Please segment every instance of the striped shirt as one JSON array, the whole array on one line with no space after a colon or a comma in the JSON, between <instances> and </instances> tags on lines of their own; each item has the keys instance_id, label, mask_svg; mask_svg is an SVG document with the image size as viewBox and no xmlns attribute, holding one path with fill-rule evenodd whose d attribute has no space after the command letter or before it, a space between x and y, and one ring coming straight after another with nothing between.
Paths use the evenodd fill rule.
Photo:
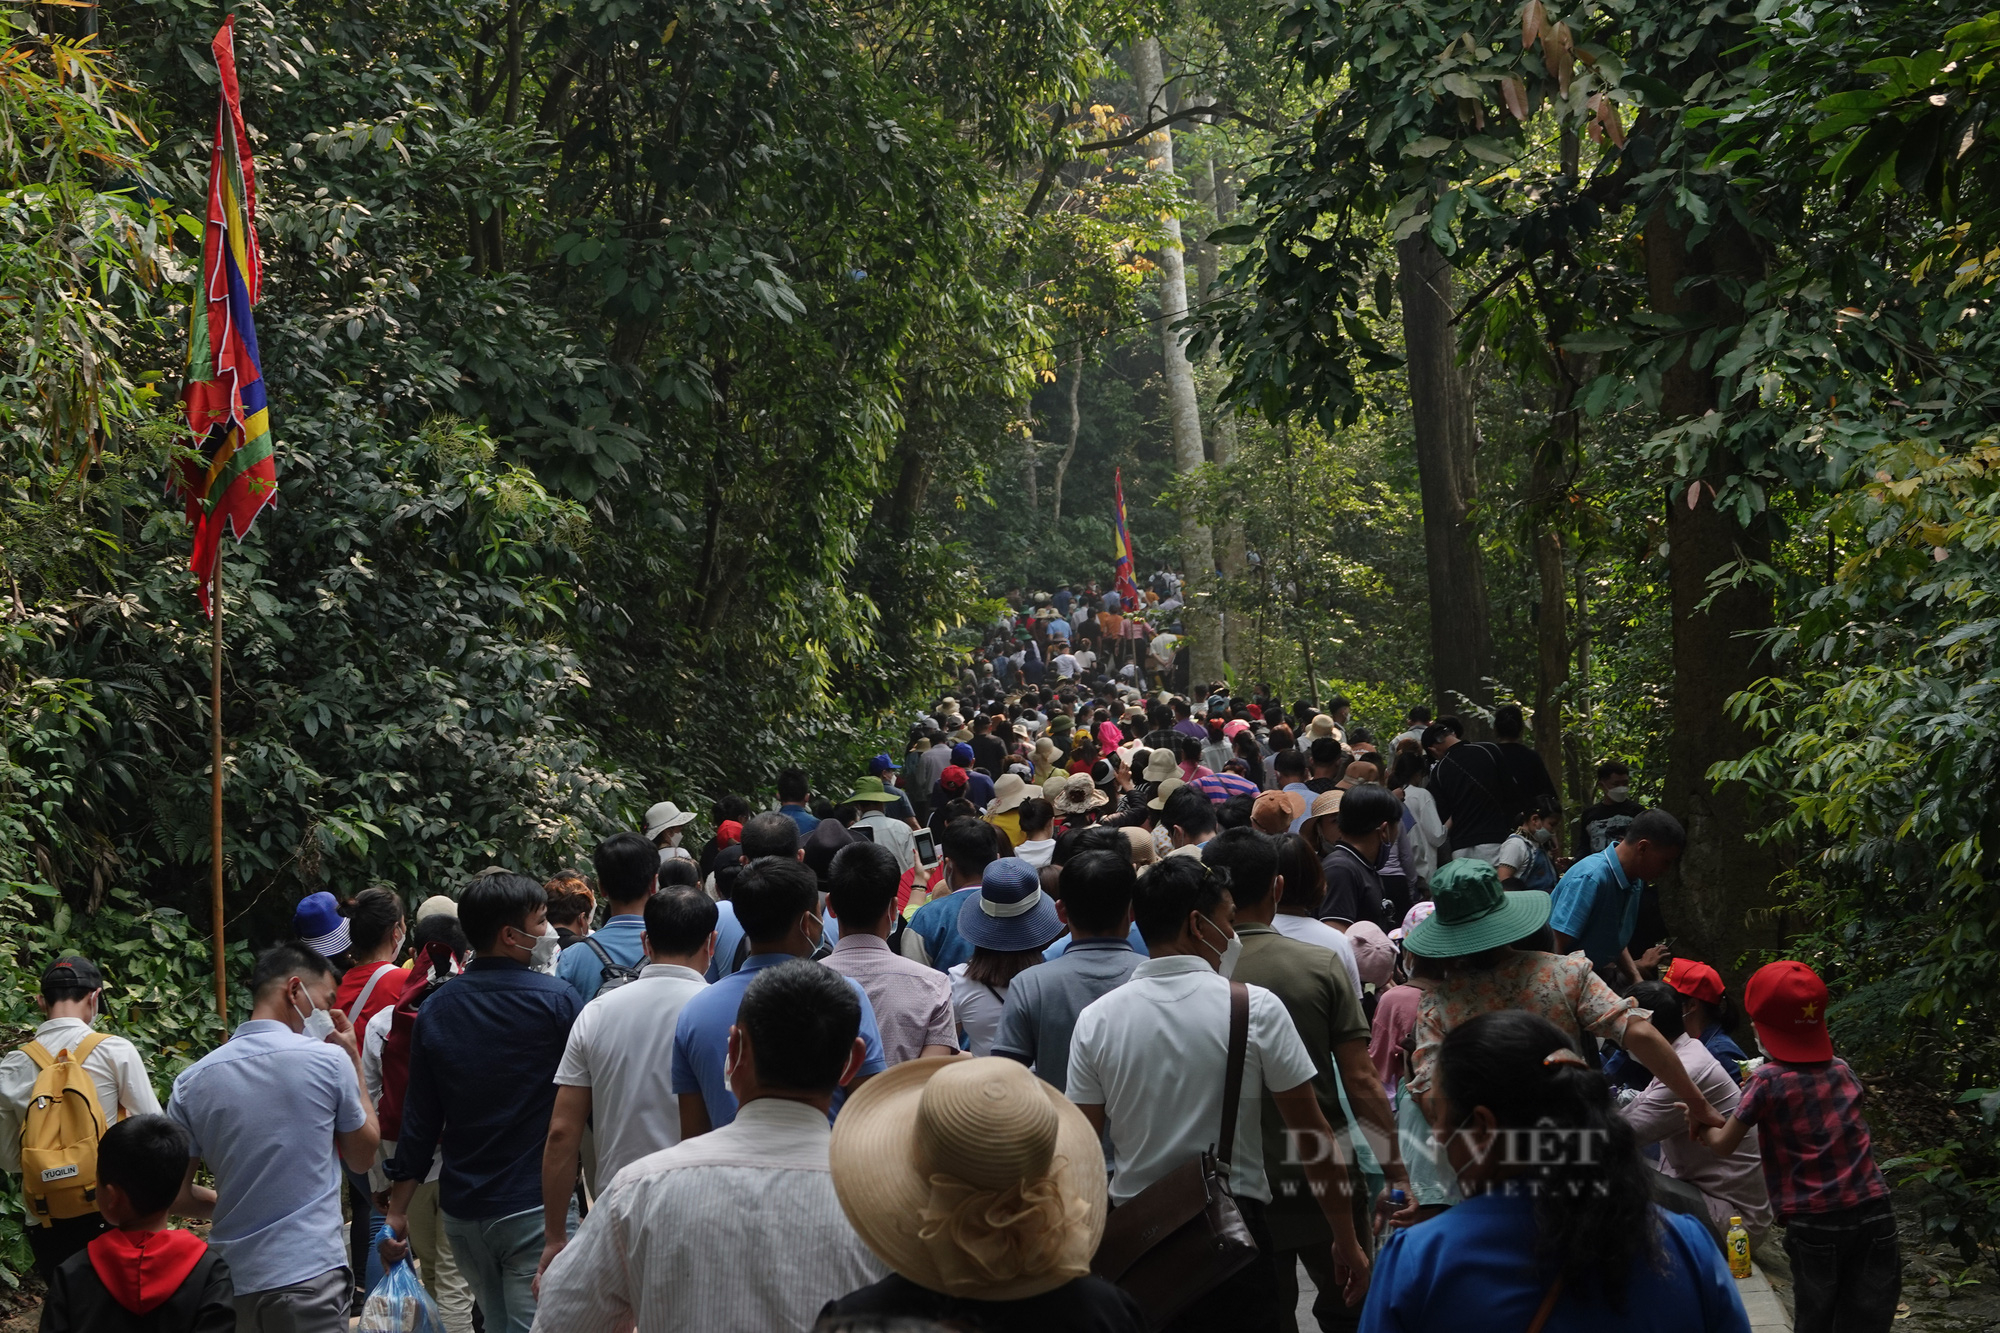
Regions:
<instances>
[{"instance_id":1,"label":"striped shirt","mask_svg":"<svg viewBox=\"0 0 2000 1333\"><path fill-rule=\"evenodd\" d=\"M622 1170L544 1276L533 1327L539 1333L613 1333L636 1325L638 1333L767 1333L810 1328L826 1303L879 1279L885 1270L847 1222L832 1185L828 1159L830 1129L825 1114L806 1103L764 1096L741 1107L731 1124L640 1159Z\"/></svg>"},{"instance_id":2,"label":"striped shirt","mask_svg":"<svg viewBox=\"0 0 2000 1333\"><path fill-rule=\"evenodd\" d=\"M1234 796L1240 795L1257 796L1260 790L1257 784L1246 778L1229 772L1219 772L1195 779L1190 786L1201 792L1214 804L1222 804Z\"/></svg>"},{"instance_id":3,"label":"striped shirt","mask_svg":"<svg viewBox=\"0 0 2000 1333\"><path fill-rule=\"evenodd\" d=\"M892 952L883 938L870 934L843 934L823 963L861 985L874 1009L886 1063L891 1066L918 1057L926 1045L958 1049L951 985L945 973Z\"/></svg>"}]
</instances>

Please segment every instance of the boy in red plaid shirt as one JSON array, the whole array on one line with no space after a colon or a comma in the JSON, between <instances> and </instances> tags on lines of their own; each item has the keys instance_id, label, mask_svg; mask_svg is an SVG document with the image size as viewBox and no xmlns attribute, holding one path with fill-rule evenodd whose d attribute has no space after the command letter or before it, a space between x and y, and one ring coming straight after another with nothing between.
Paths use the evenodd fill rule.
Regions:
<instances>
[{"instance_id":1,"label":"boy in red plaid shirt","mask_svg":"<svg viewBox=\"0 0 2000 1333\"><path fill-rule=\"evenodd\" d=\"M1847 1064L1834 1056L1825 1025L1826 985L1803 963L1789 960L1770 963L1751 976L1744 997L1760 1045L1769 1059L1746 1080L1739 1106L1724 1127L1696 1131L1718 1154L1733 1152L1749 1129L1758 1129L1765 1179L1777 1218L1786 1226L1785 1247L1795 1275L1796 1333L1888 1333L1895 1315L1902 1277L1897 1232L1886 1183L1872 1157L1870 1134L1860 1110L1863 1087Z\"/></svg>"}]
</instances>

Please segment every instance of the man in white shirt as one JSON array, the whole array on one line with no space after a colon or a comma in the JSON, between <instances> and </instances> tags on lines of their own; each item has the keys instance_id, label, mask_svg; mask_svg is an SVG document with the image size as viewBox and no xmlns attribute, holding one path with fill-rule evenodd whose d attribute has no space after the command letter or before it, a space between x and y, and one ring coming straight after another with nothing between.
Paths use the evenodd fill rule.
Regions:
<instances>
[{"instance_id":1,"label":"man in white shirt","mask_svg":"<svg viewBox=\"0 0 2000 1333\"><path fill-rule=\"evenodd\" d=\"M1063 680L1071 680L1078 674L1079 662L1076 654L1064 650L1052 659L1052 664L1059 678Z\"/></svg>"},{"instance_id":2,"label":"man in white shirt","mask_svg":"<svg viewBox=\"0 0 2000 1333\"><path fill-rule=\"evenodd\" d=\"M1223 877L1195 858L1170 858L1138 880L1133 915L1150 954L1127 982L1086 1007L1076 1020L1067 1075L1067 1094L1101 1132L1108 1126L1116 1163L1109 1196L1116 1207L1215 1145L1222 1118L1232 988L1226 977L1241 946L1235 939L1233 903ZM1333 1233L1333 1264L1346 1275L1346 1303L1357 1306L1367 1290L1369 1260L1356 1239L1344 1158L1313 1092L1315 1067L1286 1009L1271 991L1250 985L1248 1038L1229 1170L1232 1189L1258 1247L1258 1259L1211 1291L1181 1316L1176 1327L1262 1331L1285 1326L1292 1311L1277 1308L1274 1245L1263 1215L1272 1194L1263 1165L1261 1105L1267 1090L1297 1144L1308 1180Z\"/></svg>"},{"instance_id":3,"label":"man in white shirt","mask_svg":"<svg viewBox=\"0 0 2000 1333\"><path fill-rule=\"evenodd\" d=\"M833 970L799 958L761 971L744 993L728 1042L730 1086L740 1106L733 1122L632 1163L622 1171L542 1278L534 1328L539 1333L611 1333L637 1325L640 1330L699 1329L706 1333L757 1333L811 1327L825 1302L878 1280L885 1270L848 1223L834 1190L828 1160L830 1105L835 1088L851 1080L863 1061L860 1001L849 981Z\"/></svg>"},{"instance_id":4,"label":"man in white shirt","mask_svg":"<svg viewBox=\"0 0 2000 1333\"><path fill-rule=\"evenodd\" d=\"M90 1036L101 1007L104 983L100 970L86 958L70 954L59 958L44 971L36 1004L46 1019L37 1027L33 1040L51 1060L64 1051L74 1052ZM126 1038L103 1033L80 1060L83 1071L90 1075L106 1125L135 1114L158 1114L160 1106L139 1053ZM0 1057L0 1168L19 1174L23 1123L40 1069L24 1047ZM48 1226L30 1224L25 1228L38 1272L47 1280L58 1266L106 1228L100 1214L93 1211L74 1218L57 1218Z\"/></svg>"},{"instance_id":5,"label":"man in white shirt","mask_svg":"<svg viewBox=\"0 0 2000 1333\"><path fill-rule=\"evenodd\" d=\"M542 1274L566 1245L568 1204L576 1186L584 1128L594 1125L596 1150L595 1185L605 1191L625 1165L681 1142L678 1103L670 1087L673 1039L680 1009L706 986L705 974L715 948L718 907L706 894L689 887L654 894L644 907L643 965L637 980L598 995L577 1014L555 1079L558 1089L542 1161L544 1249L537 1271Z\"/></svg>"},{"instance_id":6,"label":"man in white shirt","mask_svg":"<svg viewBox=\"0 0 2000 1333\"><path fill-rule=\"evenodd\" d=\"M1090 639L1082 639L1072 655L1075 660L1078 673L1087 679L1090 673L1094 671L1097 664L1097 655L1091 646Z\"/></svg>"}]
</instances>

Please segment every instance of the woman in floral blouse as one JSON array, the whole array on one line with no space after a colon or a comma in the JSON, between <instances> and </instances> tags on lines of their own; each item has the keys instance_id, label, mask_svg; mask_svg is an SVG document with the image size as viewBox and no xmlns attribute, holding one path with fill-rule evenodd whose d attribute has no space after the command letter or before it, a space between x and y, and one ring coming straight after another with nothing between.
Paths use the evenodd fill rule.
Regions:
<instances>
[{"instance_id":1,"label":"woman in floral blouse","mask_svg":"<svg viewBox=\"0 0 2000 1333\"><path fill-rule=\"evenodd\" d=\"M1410 953L1442 963L1446 977L1425 993L1419 1008L1409 1086L1427 1104L1438 1048L1451 1030L1479 1014L1514 1008L1538 1014L1579 1042L1585 1033L1616 1042L1687 1105L1691 1122L1718 1125L1720 1118L1693 1083L1672 1047L1631 999L1619 997L1593 970L1585 954L1560 955L1512 947L1546 926L1552 901L1546 892L1504 890L1492 864L1464 858L1448 863L1431 883L1435 912L1410 930L1403 943Z\"/></svg>"}]
</instances>

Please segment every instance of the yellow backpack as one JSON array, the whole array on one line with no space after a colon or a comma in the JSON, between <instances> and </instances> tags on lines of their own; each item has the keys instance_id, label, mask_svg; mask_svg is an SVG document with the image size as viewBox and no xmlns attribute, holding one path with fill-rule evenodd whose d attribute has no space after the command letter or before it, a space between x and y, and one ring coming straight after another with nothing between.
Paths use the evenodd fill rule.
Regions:
<instances>
[{"instance_id":1,"label":"yellow backpack","mask_svg":"<svg viewBox=\"0 0 2000 1333\"><path fill-rule=\"evenodd\" d=\"M91 1032L75 1045L52 1056L38 1041L22 1046L39 1070L23 1120L20 1155L23 1193L29 1212L44 1226L97 1211L97 1147L108 1125L92 1078L81 1063L105 1037Z\"/></svg>"}]
</instances>

